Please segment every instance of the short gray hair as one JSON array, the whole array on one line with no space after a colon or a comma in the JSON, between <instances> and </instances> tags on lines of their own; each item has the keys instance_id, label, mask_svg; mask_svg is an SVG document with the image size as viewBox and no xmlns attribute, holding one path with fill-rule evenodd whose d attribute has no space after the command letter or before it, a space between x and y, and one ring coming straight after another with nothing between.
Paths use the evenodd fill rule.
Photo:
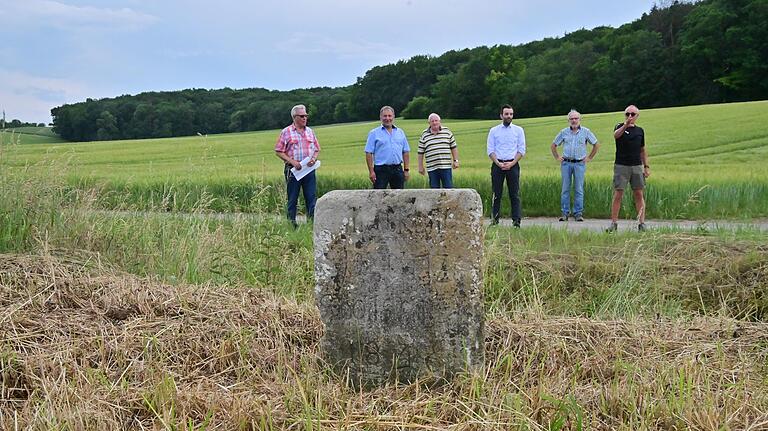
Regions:
<instances>
[{"instance_id":1,"label":"short gray hair","mask_svg":"<svg viewBox=\"0 0 768 431\"><path fill-rule=\"evenodd\" d=\"M428 121L430 121L434 118L438 118L436 119L441 120L441 117L436 113L430 113L428 117Z\"/></svg>"},{"instance_id":2,"label":"short gray hair","mask_svg":"<svg viewBox=\"0 0 768 431\"><path fill-rule=\"evenodd\" d=\"M392 106L384 105L380 110L380 115L385 111L389 110L390 111L394 114L395 112L394 108L390 107Z\"/></svg>"},{"instance_id":3,"label":"short gray hair","mask_svg":"<svg viewBox=\"0 0 768 431\"><path fill-rule=\"evenodd\" d=\"M305 105L301 104L300 104L292 107L291 112L291 118L293 119L295 116L297 111L301 109L303 109L306 113L306 109Z\"/></svg>"},{"instance_id":4,"label":"short gray hair","mask_svg":"<svg viewBox=\"0 0 768 431\"><path fill-rule=\"evenodd\" d=\"M580 119L581 117L581 113L574 109L571 109L567 115L568 119L570 119L571 115L572 114L577 114Z\"/></svg>"}]
</instances>

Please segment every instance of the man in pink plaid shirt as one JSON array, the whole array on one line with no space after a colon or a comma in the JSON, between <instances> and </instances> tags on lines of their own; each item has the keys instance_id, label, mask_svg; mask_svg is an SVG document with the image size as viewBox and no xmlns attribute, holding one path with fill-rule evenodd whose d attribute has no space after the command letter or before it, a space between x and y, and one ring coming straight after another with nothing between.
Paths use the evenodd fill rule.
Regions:
<instances>
[{"instance_id":1,"label":"man in pink plaid shirt","mask_svg":"<svg viewBox=\"0 0 768 431\"><path fill-rule=\"evenodd\" d=\"M275 147L276 155L285 162L284 172L287 188L287 217L296 228L296 217L299 193L300 188L303 192L309 220L313 218L316 200L316 182L315 171L311 172L298 181L291 171L291 167L297 170L302 170L301 161L309 157L308 166L314 166L320 151L320 145L312 129L307 127L308 117L305 105L296 105L290 110L293 123L282 130L279 136Z\"/></svg>"}]
</instances>

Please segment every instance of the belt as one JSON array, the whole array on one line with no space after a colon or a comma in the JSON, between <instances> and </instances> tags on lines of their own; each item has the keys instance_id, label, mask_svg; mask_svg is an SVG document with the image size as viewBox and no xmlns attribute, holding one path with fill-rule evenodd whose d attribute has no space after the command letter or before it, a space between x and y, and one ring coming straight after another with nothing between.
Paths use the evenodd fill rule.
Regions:
<instances>
[{"instance_id":1,"label":"belt","mask_svg":"<svg viewBox=\"0 0 768 431\"><path fill-rule=\"evenodd\" d=\"M563 161L573 163L579 163L583 161L585 159L575 159L563 158Z\"/></svg>"},{"instance_id":2,"label":"belt","mask_svg":"<svg viewBox=\"0 0 768 431\"><path fill-rule=\"evenodd\" d=\"M508 162L514 161L514 159L497 159L498 162L503 162L501 163Z\"/></svg>"},{"instance_id":3,"label":"belt","mask_svg":"<svg viewBox=\"0 0 768 431\"><path fill-rule=\"evenodd\" d=\"M397 167L401 167L401 164L383 164L381 165L377 165L375 166L383 167L387 167L392 168Z\"/></svg>"}]
</instances>

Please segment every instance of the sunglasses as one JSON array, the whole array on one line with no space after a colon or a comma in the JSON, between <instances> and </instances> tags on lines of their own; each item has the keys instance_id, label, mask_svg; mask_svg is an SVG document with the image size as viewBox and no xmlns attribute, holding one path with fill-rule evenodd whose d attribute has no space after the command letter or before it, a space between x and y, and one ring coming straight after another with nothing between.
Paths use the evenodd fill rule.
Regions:
<instances>
[{"instance_id":1,"label":"sunglasses","mask_svg":"<svg viewBox=\"0 0 768 431\"><path fill-rule=\"evenodd\" d=\"M626 116L628 117L631 116L633 117L637 115L637 113L631 112L626 112L625 115Z\"/></svg>"},{"instance_id":2,"label":"sunglasses","mask_svg":"<svg viewBox=\"0 0 768 431\"><path fill-rule=\"evenodd\" d=\"M302 115L295 115L295 117L306 118L308 118L308 115L306 114Z\"/></svg>"}]
</instances>

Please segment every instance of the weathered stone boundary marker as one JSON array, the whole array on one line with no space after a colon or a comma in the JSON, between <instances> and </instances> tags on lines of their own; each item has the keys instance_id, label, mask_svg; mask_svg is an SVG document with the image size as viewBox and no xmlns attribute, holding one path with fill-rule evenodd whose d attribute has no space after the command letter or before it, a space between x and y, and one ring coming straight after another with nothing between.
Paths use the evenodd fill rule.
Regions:
<instances>
[{"instance_id":1,"label":"weathered stone boundary marker","mask_svg":"<svg viewBox=\"0 0 768 431\"><path fill-rule=\"evenodd\" d=\"M354 385L373 386L395 381L411 382L418 378L448 379L456 372L482 366L484 359L484 317L482 287L482 203L479 194L472 189L422 190L338 190L326 194L317 202L314 225L316 300L325 328L321 346L325 360Z\"/></svg>"}]
</instances>

